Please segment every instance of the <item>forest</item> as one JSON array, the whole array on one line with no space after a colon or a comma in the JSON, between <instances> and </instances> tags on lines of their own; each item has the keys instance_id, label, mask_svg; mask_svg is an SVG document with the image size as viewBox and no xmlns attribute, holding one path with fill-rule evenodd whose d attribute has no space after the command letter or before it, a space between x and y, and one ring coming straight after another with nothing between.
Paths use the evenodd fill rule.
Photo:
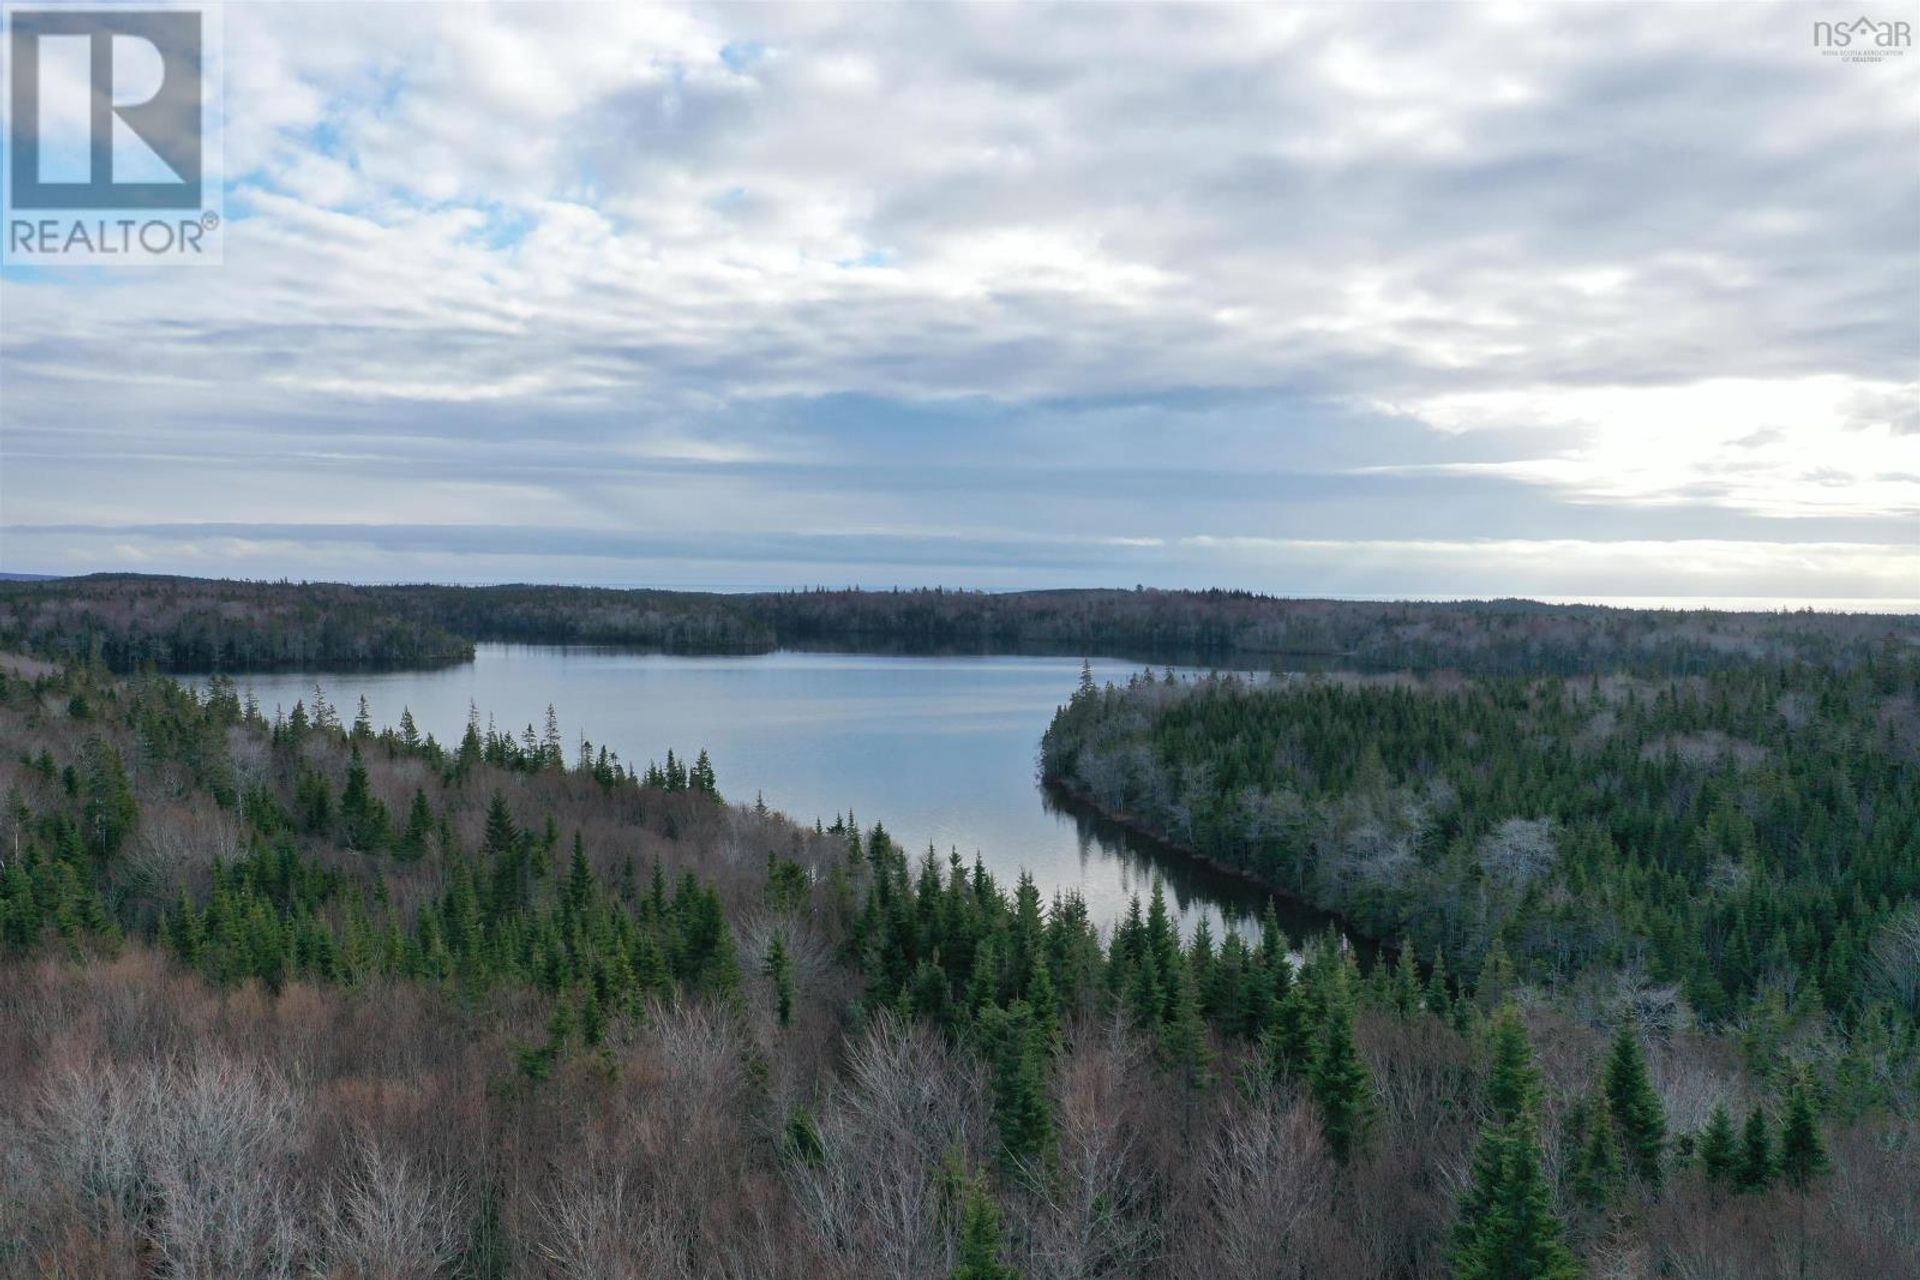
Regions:
<instances>
[{"instance_id":1,"label":"forest","mask_svg":"<svg viewBox=\"0 0 1920 1280\"><path fill-rule=\"evenodd\" d=\"M1437 603L1284 599L1242 591L1096 590L993 592L928 589L879 591L827 590L734 594L548 586L386 586L213 580L118 574L0 584L0 647L60 660L98 661L119 672L426 667L466 661L476 641L620 645L687 653L747 653L784 648L853 648L865 651L1097 653L1154 662L1263 666L1277 655L1367 669L1448 670L1480 675L1571 674L1600 670L1650 675L1692 675L1740 665L1756 657L1830 664L1867 645L1920 643L1920 618L1866 615L1639 610L1509 601Z\"/></svg>"},{"instance_id":2,"label":"forest","mask_svg":"<svg viewBox=\"0 0 1920 1280\"><path fill-rule=\"evenodd\" d=\"M1107 806L1395 941L1365 968L1339 938L1176 929L1157 886L1112 930L1095 929L1084 906L845 818L807 828L730 795L697 743L643 765L582 741L469 727L456 743L345 711L320 694L269 721L224 678L201 686L16 655L0 667L0 1176L0 1275L28 1277L1464 1277L1882 1277L1920 1273L1915 786L1915 660L1879 649L1832 667L1761 663L1673 679L1327 678L1267 685L1154 678L1073 693L1044 744L1047 769Z\"/></svg>"}]
</instances>

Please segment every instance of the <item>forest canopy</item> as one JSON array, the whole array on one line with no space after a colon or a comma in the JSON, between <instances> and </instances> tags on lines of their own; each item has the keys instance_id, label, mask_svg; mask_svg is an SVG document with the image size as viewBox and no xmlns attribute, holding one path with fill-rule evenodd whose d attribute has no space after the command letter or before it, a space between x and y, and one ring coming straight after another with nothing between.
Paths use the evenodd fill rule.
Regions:
<instances>
[{"instance_id":1,"label":"forest canopy","mask_svg":"<svg viewBox=\"0 0 1920 1280\"><path fill-rule=\"evenodd\" d=\"M1764 657L1843 665L1888 648L1911 653L1920 643L1920 618L1873 615L1628 610L1519 601L1424 603L1288 599L1238 591L1067 590L996 593L931 589L883 591L830 590L729 594L548 586L370 586L99 575L46 581L0 582L0 645L49 657L101 661L113 670L232 671L275 668L432 666L467 660L476 641L626 645L694 653L763 652L781 647L1099 653L1144 660L1265 666L1278 655L1378 669L1455 670L1480 674L1628 672L1693 675Z\"/></svg>"}]
</instances>

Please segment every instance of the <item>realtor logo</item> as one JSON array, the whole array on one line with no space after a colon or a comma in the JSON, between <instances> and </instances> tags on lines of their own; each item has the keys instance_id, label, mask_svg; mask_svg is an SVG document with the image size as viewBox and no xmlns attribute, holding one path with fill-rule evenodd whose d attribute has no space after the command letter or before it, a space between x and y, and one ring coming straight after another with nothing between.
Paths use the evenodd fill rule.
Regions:
<instances>
[{"instance_id":1,"label":"realtor logo","mask_svg":"<svg viewBox=\"0 0 1920 1280\"><path fill-rule=\"evenodd\" d=\"M31 265L188 264L219 261L219 181L211 170L210 121L207 14L196 10L91 10L8 8L6 45L8 67L5 261Z\"/></svg>"},{"instance_id":2,"label":"realtor logo","mask_svg":"<svg viewBox=\"0 0 1920 1280\"><path fill-rule=\"evenodd\" d=\"M1852 21L1816 21L1813 25L1813 44L1823 55L1851 62L1877 62L1901 55L1912 43L1912 26L1907 20L1878 20L1862 16Z\"/></svg>"}]
</instances>

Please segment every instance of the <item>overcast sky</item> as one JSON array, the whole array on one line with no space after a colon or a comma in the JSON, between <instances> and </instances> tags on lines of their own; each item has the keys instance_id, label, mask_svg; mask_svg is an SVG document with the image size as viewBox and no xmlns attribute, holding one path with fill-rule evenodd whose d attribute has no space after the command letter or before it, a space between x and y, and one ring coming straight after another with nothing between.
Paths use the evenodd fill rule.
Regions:
<instances>
[{"instance_id":1,"label":"overcast sky","mask_svg":"<svg viewBox=\"0 0 1920 1280\"><path fill-rule=\"evenodd\" d=\"M1288 593L1920 600L1920 50L1870 66L1820 56L1808 5L1513 6L723 6L230 5L224 18L226 262L200 270L0 271L0 569L452 581L534 580L679 585L1223 585Z\"/></svg>"}]
</instances>

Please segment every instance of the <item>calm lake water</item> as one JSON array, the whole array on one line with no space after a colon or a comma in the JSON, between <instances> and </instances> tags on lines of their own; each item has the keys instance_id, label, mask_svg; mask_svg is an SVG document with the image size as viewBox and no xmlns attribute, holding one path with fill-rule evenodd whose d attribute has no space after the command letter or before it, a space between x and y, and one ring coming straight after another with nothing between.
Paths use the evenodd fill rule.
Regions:
<instances>
[{"instance_id":1,"label":"calm lake water","mask_svg":"<svg viewBox=\"0 0 1920 1280\"><path fill-rule=\"evenodd\" d=\"M906 848L979 855L1008 889L1021 869L1031 872L1046 899L1057 889L1077 889L1103 924L1124 915L1131 895L1146 897L1157 874L1187 930L1205 913L1216 931L1255 919L1267 897L1244 881L1209 870L1047 796L1037 781L1038 742L1057 706L1069 697L1080 676L1079 658L1022 656L906 657L784 651L766 655L693 657L569 647L482 645L471 664L432 671L248 675L236 682L255 693L268 716L311 696L317 678L345 721L366 695L376 725L393 724L409 708L419 728L450 747L458 743L472 704L504 730L543 729L549 703L556 711L571 758L582 734L638 768L672 750L689 759L704 747L711 755L723 796L750 804L758 792L770 806L806 822L852 811L864 829L879 821ZM1282 920L1295 936L1325 927L1326 918L1283 901ZM1140 664L1095 659L1095 679L1123 682Z\"/></svg>"}]
</instances>

